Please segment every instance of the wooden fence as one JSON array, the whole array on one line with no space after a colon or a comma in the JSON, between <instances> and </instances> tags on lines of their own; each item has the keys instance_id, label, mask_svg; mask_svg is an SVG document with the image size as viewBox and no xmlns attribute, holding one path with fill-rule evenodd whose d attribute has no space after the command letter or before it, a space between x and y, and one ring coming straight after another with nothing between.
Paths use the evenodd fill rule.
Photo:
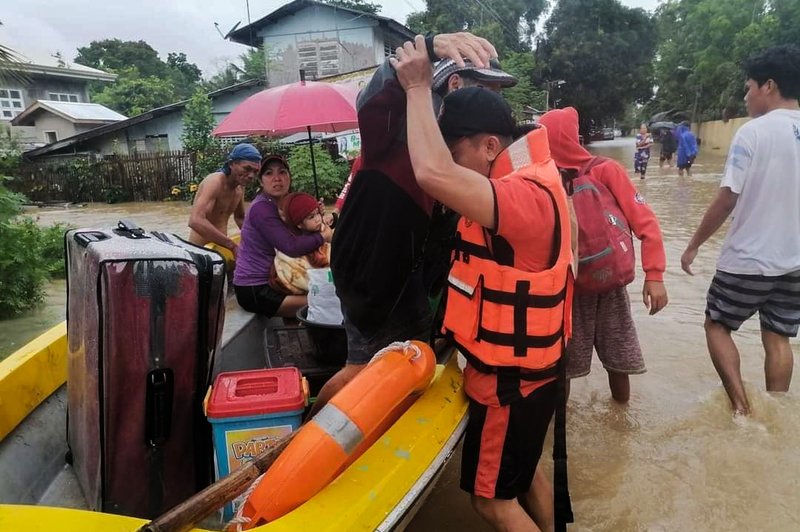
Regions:
<instances>
[{"instance_id":1,"label":"wooden fence","mask_svg":"<svg viewBox=\"0 0 800 532\"><path fill-rule=\"evenodd\" d=\"M23 163L14 180L10 185L15 191L23 193L32 202L108 202L131 201L160 201L170 197L172 188L176 186L185 189L195 176L195 163L193 155L182 151L124 156L108 156L102 159L97 159L91 156L78 156L40 162Z\"/></svg>"}]
</instances>

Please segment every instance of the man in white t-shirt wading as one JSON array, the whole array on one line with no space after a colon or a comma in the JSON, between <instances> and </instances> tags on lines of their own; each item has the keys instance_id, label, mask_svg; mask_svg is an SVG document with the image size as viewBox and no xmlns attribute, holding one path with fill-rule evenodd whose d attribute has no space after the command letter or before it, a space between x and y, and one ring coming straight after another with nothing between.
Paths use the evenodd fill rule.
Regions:
<instances>
[{"instance_id":1,"label":"man in white t-shirt wading","mask_svg":"<svg viewBox=\"0 0 800 532\"><path fill-rule=\"evenodd\" d=\"M748 112L754 119L741 127L734 137L719 190L681 258L682 269L691 275L691 265L701 245L716 232L732 212L733 218L724 242L707 298L705 329L710 356L731 401L735 414L749 414L750 408L741 377L739 352L730 335L758 310L765 356L766 391L780 392L789 390L794 359L788 338L797 336L800 323L800 105L800 48L788 44L771 48L748 60L744 66L747 79L745 101Z\"/></svg>"}]
</instances>

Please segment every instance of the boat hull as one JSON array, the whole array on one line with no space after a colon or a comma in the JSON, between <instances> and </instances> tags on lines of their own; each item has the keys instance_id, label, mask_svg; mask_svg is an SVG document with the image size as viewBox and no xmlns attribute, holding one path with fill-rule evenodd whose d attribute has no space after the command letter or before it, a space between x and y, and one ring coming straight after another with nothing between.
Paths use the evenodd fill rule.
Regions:
<instances>
[{"instance_id":1,"label":"boat hull","mask_svg":"<svg viewBox=\"0 0 800 532\"><path fill-rule=\"evenodd\" d=\"M463 391L461 374L454 355L446 364L438 366L432 385L382 437L330 485L300 507L274 522L254 529L271 531L307 529L322 530L390 530L407 521L459 441L465 425L467 403ZM10 458L21 433L38 434L37 427L26 426L44 411L28 415L38 408L56 410L55 416L38 422L40 428L48 428L57 440L50 442L51 463L63 470L62 454L51 449L65 449L63 415L56 411L65 407L58 394L48 398L66 380L66 341L60 325L0 363L0 394L3 440L0 444L0 470L4 467L3 461L14 460L17 468L42 468L41 461ZM83 510L29 505L0 504L0 530L131 531L147 522L142 519ZM223 339L223 369L228 350L261 336L256 332L265 325L262 319L244 316L236 317L234 311L230 317L241 325ZM49 490L43 499L19 498L15 489L0 489L0 502L18 502L56 505L71 504Z\"/></svg>"}]
</instances>

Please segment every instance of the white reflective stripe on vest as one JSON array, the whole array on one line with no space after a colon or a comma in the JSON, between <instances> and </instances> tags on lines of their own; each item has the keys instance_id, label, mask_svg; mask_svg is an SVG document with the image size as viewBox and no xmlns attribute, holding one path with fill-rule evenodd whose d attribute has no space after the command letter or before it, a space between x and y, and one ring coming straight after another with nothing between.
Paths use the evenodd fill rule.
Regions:
<instances>
[{"instance_id":1,"label":"white reflective stripe on vest","mask_svg":"<svg viewBox=\"0 0 800 532\"><path fill-rule=\"evenodd\" d=\"M363 433L353 421L343 412L333 404L328 403L316 414L312 420L315 423L341 447L348 455L360 444L364 437Z\"/></svg>"},{"instance_id":2,"label":"white reflective stripe on vest","mask_svg":"<svg viewBox=\"0 0 800 532\"><path fill-rule=\"evenodd\" d=\"M517 171L524 167L531 165L532 161L528 145L527 138L523 136L508 147L507 150L513 170L513 171Z\"/></svg>"}]
</instances>

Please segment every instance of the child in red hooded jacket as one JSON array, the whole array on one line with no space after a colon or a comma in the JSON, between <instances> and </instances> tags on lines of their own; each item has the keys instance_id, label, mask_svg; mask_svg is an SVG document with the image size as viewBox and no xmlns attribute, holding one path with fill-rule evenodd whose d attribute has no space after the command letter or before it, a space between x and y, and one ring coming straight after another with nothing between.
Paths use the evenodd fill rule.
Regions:
<instances>
[{"instance_id":1,"label":"child in red hooded jacket","mask_svg":"<svg viewBox=\"0 0 800 532\"><path fill-rule=\"evenodd\" d=\"M570 107L550 111L542 116L538 123L547 129L552 158L559 168L580 171L588 169L588 174L603 185L615 199L629 226L641 243L642 264L645 275L643 290L643 301L652 316L667 305L668 297L663 282L666 261L662 235L655 215L631 181L623 167L613 159L605 159L598 163L594 158L579 142L579 124L577 111ZM592 353L595 348L607 372L612 396L617 402L626 403L630 395L629 375L644 373L646 369L631 313L630 302L625 285L600 294L581 294L577 289L573 301L573 336L567 347L567 377L570 379L587 375L590 371Z\"/></svg>"},{"instance_id":2,"label":"child in red hooded jacket","mask_svg":"<svg viewBox=\"0 0 800 532\"><path fill-rule=\"evenodd\" d=\"M299 295L308 293L308 279L307 270L311 268L321 268L328 267L330 263L330 243L324 242L321 247L303 256L293 258L277 250L273 266L268 281L269 286L279 292L288 294ZM291 232L296 235L309 234L314 234L319 232L324 222L319 202L309 194L301 192L287 194L278 204L279 212L283 220Z\"/></svg>"}]
</instances>

